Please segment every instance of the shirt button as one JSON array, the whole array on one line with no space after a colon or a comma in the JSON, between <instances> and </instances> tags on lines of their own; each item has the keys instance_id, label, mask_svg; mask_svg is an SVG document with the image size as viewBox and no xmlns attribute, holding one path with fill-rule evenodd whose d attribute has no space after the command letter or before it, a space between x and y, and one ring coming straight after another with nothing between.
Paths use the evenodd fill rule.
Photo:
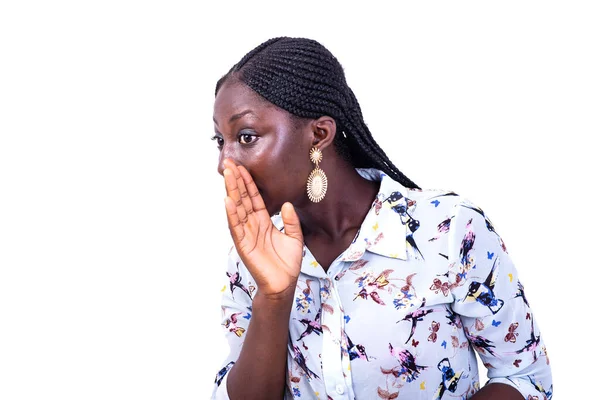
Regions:
<instances>
[{"instance_id":1,"label":"shirt button","mask_svg":"<svg viewBox=\"0 0 600 400\"><path fill-rule=\"evenodd\" d=\"M341 395L342 394L344 394L345 389L343 385L339 384L337 385L336 386L336 392Z\"/></svg>"}]
</instances>

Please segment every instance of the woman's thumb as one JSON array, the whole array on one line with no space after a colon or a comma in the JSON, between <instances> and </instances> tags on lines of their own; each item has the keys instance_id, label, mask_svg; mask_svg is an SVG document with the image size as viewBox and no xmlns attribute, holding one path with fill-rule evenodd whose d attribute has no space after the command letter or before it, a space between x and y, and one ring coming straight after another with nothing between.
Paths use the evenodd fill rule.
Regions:
<instances>
[{"instance_id":1,"label":"woman's thumb","mask_svg":"<svg viewBox=\"0 0 600 400\"><path fill-rule=\"evenodd\" d=\"M281 215L284 226L285 234L290 237L295 238L303 242L303 237L300 223L299 218L292 204L286 201L282 207L281 211Z\"/></svg>"}]
</instances>

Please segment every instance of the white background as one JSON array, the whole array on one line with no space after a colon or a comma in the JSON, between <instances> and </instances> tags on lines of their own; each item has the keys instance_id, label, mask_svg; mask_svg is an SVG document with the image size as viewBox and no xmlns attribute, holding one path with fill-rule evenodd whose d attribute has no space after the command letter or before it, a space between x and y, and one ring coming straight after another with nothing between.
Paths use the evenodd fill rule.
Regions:
<instances>
[{"instance_id":1,"label":"white background","mask_svg":"<svg viewBox=\"0 0 600 400\"><path fill-rule=\"evenodd\" d=\"M597 137L600 132L600 12L594 1L431 2L390 7L374 2L296 2L294 6L257 1L231 2L208 6L199 1L101 1L4 1L0 7L0 399L208 399L215 373L227 351L220 325L219 297L229 240L223 209L224 190L217 169L211 117L215 81L252 48L272 36L304 36L319 40L341 60L373 135L399 168L422 187L453 189L485 209L501 233L518 268L548 348L558 398L591 398L597 378L596 302L599 282L598 237L599 218Z\"/></svg>"}]
</instances>

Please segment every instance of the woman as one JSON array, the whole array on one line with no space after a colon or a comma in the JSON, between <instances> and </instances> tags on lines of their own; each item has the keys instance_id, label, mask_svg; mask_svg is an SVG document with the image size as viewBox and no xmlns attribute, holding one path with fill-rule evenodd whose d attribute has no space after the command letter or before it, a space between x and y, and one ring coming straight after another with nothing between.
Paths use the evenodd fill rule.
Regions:
<instances>
[{"instance_id":1,"label":"woman","mask_svg":"<svg viewBox=\"0 0 600 400\"><path fill-rule=\"evenodd\" d=\"M497 233L483 211L452 192L424 191L399 171L372 138L354 94L347 85L341 65L329 51L312 39L272 38L251 51L217 83L214 111L215 137L220 153L218 172L224 176L227 193L225 204L230 231L235 245L227 271L228 285L223 297L223 321L231 351L215 380L214 398L249 399L313 398L324 399L439 399L454 398L493 399L552 398L552 380L546 350L516 272ZM488 370L489 382L480 390L475 352L479 354Z\"/></svg>"}]
</instances>

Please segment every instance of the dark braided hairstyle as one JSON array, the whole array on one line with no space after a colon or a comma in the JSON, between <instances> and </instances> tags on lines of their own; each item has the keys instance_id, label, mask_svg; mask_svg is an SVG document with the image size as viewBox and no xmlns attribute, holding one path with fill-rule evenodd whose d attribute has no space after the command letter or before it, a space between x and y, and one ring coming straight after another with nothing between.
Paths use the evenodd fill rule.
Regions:
<instances>
[{"instance_id":1,"label":"dark braided hairstyle","mask_svg":"<svg viewBox=\"0 0 600 400\"><path fill-rule=\"evenodd\" d=\"M215 96L225 81L230 79L237 80L245 84L269 102L301 119L316 119L324 115L334 118L340 134L335 134L334 145L337 151L348 159L355 168L375 168L382 171L405 187L420 188L408 178L393 164L373 138L363 119L359 104L354 94L347 84L342 66L338 61L326 48L316 41L303 38L278 37L266 41L248 53L217 82Z\"/></svg>"}]
</instances>

